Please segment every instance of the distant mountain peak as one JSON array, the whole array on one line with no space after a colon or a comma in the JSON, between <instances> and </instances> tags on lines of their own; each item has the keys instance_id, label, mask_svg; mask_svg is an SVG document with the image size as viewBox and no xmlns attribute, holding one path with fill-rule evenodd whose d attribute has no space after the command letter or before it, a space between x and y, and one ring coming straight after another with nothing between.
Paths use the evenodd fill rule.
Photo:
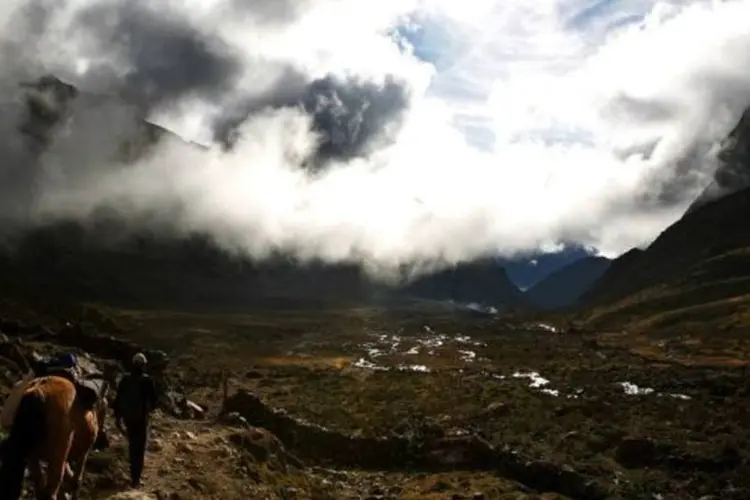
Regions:
<instances>
[{"instance_id":1,"label":"distant mountain peak","mask_svg":"<svg viewBox=\"0 0 750 500\"><path fill-rule=\"evenodd\" d=\"M494 260L488 258L455 265L429 275L419 277L406 285L403 289L404 293L417 297L438 300L451 300L458 303L467 303L480 304L486 306L521 306L526 304L523 294L511 280L505 269Z\"/></svg>"},{"instance_id":2,"label":"distant mountain peak","mask_svg":"<svg viewBox=\"0 0 750 500\"><path fill-rule=\"evenodd\" d=\"M543 309L555 309L573 306L577 301L605 272L609 266L611 261L604 257L590 256L578 260L561 269L555 271L525 292L525 296L532 304Z\"/></svg>"}]
</instances>

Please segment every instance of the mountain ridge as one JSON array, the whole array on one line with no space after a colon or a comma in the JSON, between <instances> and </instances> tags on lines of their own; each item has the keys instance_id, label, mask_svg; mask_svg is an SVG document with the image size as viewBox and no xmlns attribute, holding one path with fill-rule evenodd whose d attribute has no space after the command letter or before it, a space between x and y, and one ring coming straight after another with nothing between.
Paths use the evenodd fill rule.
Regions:
<instances>
[{"instance_id":1,"label":"mountain ridge","mask_svg":"<svg viewBox=\"0 0 750 500\"><path fill-rule=\"evenodd\" d=\"M691 322L716 322L725 326L746 328L750 324L742 311L750 300L750 235L746 222L750 216L750 188L746 188L696 208L664 231L646 249L632 251L613 261L607 272L582 296L581 306L588 311L589 324L604 326L613 324L638 322L644 328L687 326Z\"/></svg>"},{"instance_id":2,"label":"mountain ridge","mask_svg":"<svg viewBox=\"0 0 750 500\"><path fill-rule=\"evenodd\" d=\"M450 300L460 303L473 303L488 306L507 306L520 307L528 305L523 293L510 279L505 268L500 266L491 259L482 259L448 268L426 276L420 277L402 287L403 293L423 298L438 300Z\"/></svg>"},{"instance_id":3,"label":"mountain ridge","mask_svg":"<svg viewBox=\"0 0 750 500\"><path fill-rule=\"evenodd\" d=\"M750 186L750 108L747 108L741 117L738 123L723 142L721 150L717 156L719 164L711 182L691 205L688 209L688 213L712 201Z\"/></svg>"}]
</instances>

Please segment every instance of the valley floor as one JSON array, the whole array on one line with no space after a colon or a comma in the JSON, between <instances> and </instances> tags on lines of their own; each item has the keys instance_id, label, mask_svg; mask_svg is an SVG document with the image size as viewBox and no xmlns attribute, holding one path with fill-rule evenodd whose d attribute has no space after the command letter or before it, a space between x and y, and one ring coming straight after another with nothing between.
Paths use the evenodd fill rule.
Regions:
<instances>
[{"instance_id":1,"label":"valley floor","mask_svg":"<svg viewBox=\"0 0 750 500\"><path fill-rule=\"evenodd\" d=\"M156 498L298 498L511 499L598 498L631 499L750 499L749 432L745 424L750 408L750 380L746 366L750 359L750 344L744 338L718 337L711 334L661 338L611 333L557 332L548 325L446 315L393 313L363 309L342 311L203 315L157 311L108 311L117 325L138 343L167 351L171 360L169 379L210 411L207 420L179 420L161 413L156 416L152 448L147 457L145 492ZM125 452L121 438L115 436L112 448L92 455L85 486L93 498L107 498L126 485ZM250 425L269 429L243 439L242 420L217 419L223 401L222 380L228 373L230 394L245 391L263 405L239 412ZM403 442L415 444L401 455L374 456ZM5 384L11 384L14 374L6 371Z\"/></svg>"}]
</instances>

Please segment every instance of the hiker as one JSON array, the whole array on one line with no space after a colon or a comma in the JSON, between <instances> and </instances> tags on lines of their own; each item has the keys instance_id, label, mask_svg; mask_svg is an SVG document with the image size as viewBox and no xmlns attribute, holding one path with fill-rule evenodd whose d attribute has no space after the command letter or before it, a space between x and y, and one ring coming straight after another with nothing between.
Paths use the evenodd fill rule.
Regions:
<instances>
[{"instance_id":1,"label":"hiker","mask_svg":"<svg viewBox=\"0 0 750 500\"><path fill-rule=\"evenodd\" d=\"M150 413L156 408L157 400L157 395L154 381L144 372L147 359L143 353L139 353L133 356L130 373L123 376L118 385L116 397L113 405L117 427L126 437L128 442L131 478L131 487L139 488L144 461Z\"/></svg>"}]
</instances>

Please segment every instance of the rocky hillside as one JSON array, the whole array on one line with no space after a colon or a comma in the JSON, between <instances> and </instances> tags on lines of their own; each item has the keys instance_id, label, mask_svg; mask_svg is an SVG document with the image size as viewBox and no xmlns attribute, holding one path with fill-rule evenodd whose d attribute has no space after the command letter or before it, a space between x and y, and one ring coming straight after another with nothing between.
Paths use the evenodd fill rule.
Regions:
<instances>
[{"instance_id":1,"label":"rocky hillside","mask_svg":"<svg viewBox=\"0 0 750 500\"><path fill-rule=\"evenodd\" d=\"M610 265L610 260L603 257L588 257L579 260L559 270L554 272L525 292L525 297L535 306L544 309L556 309L568 307L574 305L581 296L591 287L593 283L601 277Z\"/></svg>"},{"instance_id":2,"label":"rocky hillside","mask_svg":"<svg viewBox=\"0 0 750 500\"><path fill-rule=\"evenodd\" d=\"M750 232L747 225L750 215L750 189L745 189L695 209L667 229L646 250L634 250L613 261L608 270L582 298L583 304L594 309L589 318L590 324L602 325L639 322L641 327L689 329L693 325L706 327L710 323L723 328L750 328L750 319L747 306L750 302Z\"/></svg>"}]
</instances>

